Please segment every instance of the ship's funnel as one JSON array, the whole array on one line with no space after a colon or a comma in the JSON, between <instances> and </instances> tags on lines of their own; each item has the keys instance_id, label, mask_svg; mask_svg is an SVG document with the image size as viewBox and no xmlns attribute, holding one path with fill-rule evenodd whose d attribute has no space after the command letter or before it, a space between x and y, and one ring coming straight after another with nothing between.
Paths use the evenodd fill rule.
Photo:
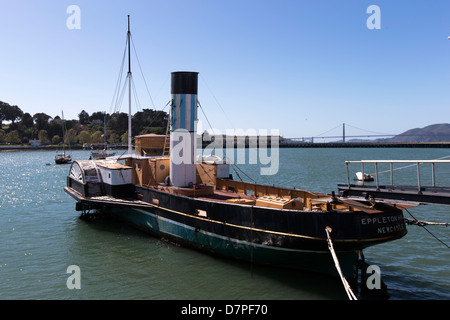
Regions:
<instances>
[{"instance_id":1,"label":"ship's funnel","mask_svg":"<svg viewBox=\"0 0 450 320\"><path fill-rule=\"evenodd\" d=\"M198 78L198 72L173 72L171 75L171 135L170 170L170 180L172 185L180 187L186 187L196 183L196 168L195 161L196 139L195 139L197 115L197 100Z\"/></svg>"}]
</instances>

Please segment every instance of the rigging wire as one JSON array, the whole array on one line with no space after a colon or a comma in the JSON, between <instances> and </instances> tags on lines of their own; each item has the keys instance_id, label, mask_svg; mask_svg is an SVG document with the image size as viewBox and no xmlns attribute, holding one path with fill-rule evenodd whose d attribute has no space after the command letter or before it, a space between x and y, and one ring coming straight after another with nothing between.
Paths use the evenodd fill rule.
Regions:
<instances>
[{"instance_id":1,"label":"rigging wire","mask_svg":"<svg viewBox=\"0 0 450 320\"><path fill-rule=\"evenodd\" d=\"M238 177L242 180L240 181L244 182L238 173L236 169L237 169L250 180L254 182L252 183L256 183L256 181L243 171L240 167L235 164L231 162L230 163L232 166L234 170L238 175ZM229 160L229 159L226 155L226 159Z\"/></svg>"},{"instance_id":2,"label":"rigging wire","mask_svg":"<svg viewBox=\"0 0 450 320\"><path fill-rule=\"evenodd\" d=\"M239 174L237 170L238 170L250 180L256 183L256 181L247 174L226 155L225 154L225 158L227 162L231 164L232 167L238 176L241 181L243 182L242 178ZM200 73L200 77L204 83L206 87L210 92L216 102L222 111L224 115L229 122L230 124L233 128L235 127L231 121L220 103L214 94L211 90L203 76ZM213 128L204 110L199 101L198 100L198 105L200 108L211 130L213 135L215 135L214 129Z\"/></svg>"},{"instance_id":3,"label":"rigging wire","mask_svg":"<svg viewBox=\"0 0 450 320\"><path fill-rule=\"evenodd\" d=\"M133 78L131 78L133 93L135 100L136 103L136 107L137 111L141 111L140 103L139 98L137 94L137 89L136 91L135 83Z\"/></svg>"},{"instance_id":4,"label":"rigging wire","mask_svg":"<svg viewBox=\"0 0 450 320\"><path fill-rule=\"evenodd\" d=\"M126 55L128 44L128 35L126 38L124 51L120 68L110 108L109 114L119 112L122 106L126 90L127 90L127 81L123 81L123 77L125 65ZM142 69L135 45L132 37L130 34L130 42L133 46L133 48L140 72L152 105L155 110L157 109L155 105ZM139 98L134 80L134 78L130 75L126 75L131 77L131 81L134 100L136 104L136 108L140 111L142 110L141 104ZM150 126L161 117L165 115L161 112L158 116L151 121L149 125ZM161 111L164 111L167 106L170 102L165 105L165 106Z\"/></svg>"},{"instance_id":5,"label":"rigging wire","mask_svg":"<svg viewBox=\"0 0 450 320\"><path fill-rule=\"evenodd\" d=\"M114 113L119 112L121 108L125 94L127 85L127 84L126 80L123 84L123 87L117 100L116 105L114 109Z\"/></svg>"},{"instance_id":6,"label":"rigging wire","mask_svg":"<svg viewBox=\"0 0 450 320\"><path fill-rule=\"evenodd\" d=\"M153 107L156 111L156 108L151 95L146 81L143 73L139 58L138 57L137 52L135 48L134 42L132 36L130 36L131 42L131 43L133 46L133 47L138 64L146 89L149 96Z\"/></svg>"},{"instance_id":7,"label":"rigging wire","mask_svg":"<svg viewBox=\"0 0 450 320\"><path fill-rule=\"evenodd\" d=\"M143 72L141 64L137 52L132 35L128 38L127 34L123 56L115 89L111 104L110 110L110 114L113 113L119 112L122 106L126 90L127 85L127 81L123 81L123 88L122 85L123 78L127 49L129 40L131 45L132 44L137 63L144 83L152 105L155 111L158 111L156 107ZM134 78L130 75L126 75L131 77L131 81L134 99L136 104L137 111L142 111L142 107L139 98L134 80ZM163 117L165 108L169 105L170 101L169 101L157 116L153 118L148 126L151 127L151 125L161 117ZM167 78L165 82L167 82Z\"/></svg>"},{"instance_id":8,"label":"rigging wire","mask_svg":"<svg viewBox=\"0 0 450 320\"><path fill-rule=\"evenodd\" d=\"M208 118L207 117L205 112L204 111L204 110L201 105L199 100L197 100L198 105L200 108L203 114L204 115L207 122L210 127L211 131L212 131L213 135L215 135L214 130L211 125L211 123L210 123Z\"/></svg>"},{"instance_id":9,"label":"rigging wire","mask_svg":"<svg viewBox=\"0 0 450 320\"><path fill-rule=\"evenodd\" d=\"M161 117L165 115L163 112L164 112L165 108L169 105L171 101L168 101L165 106L164 106L162 110L158 110L160 111L159 114L154 117L148 125L147 127L151 127L152 124L157 120L159 120L158 116L159 117ZM167 114L169 118L167 119L168 123L170 121L170 117L168 113Z\"/></svg>"},{"instance_id":10,"label":"rigging wire","mask_svg":"<svg viewBox=\"0 0 450 320\"><path fill-rule=\"evenodd\" d=\"M418 223L417 225L422 227L432 236L438 241L449 249L450 249L450 246L445 243L432 233L432 232L427 229L423 223L422 224ZM418 221L409 211L406 207L404 210L406 210L411 217L416 221Z\"/></svg>"},{"instance_id":11,"label":"rigging wire","mask_svg":"<svg viewBox=\"0 0 450 320\"><path fill-rule=\"evenodd\" d=\"M257 182L253 179L247 174L238 166L232 162L226 154L225 156L226 160L232 165L232 167L241 181L243 182L243 180L239 174L237 170L238 170L243 174L249 179L255 183ZM208 118L207 118L206 114L203 109L199 101L197 101L200 108L206 120L212 131L213 135L215 135L214 130L211 125Z\"/></svg>"},{"instance_id":12,"label":"rigging wire","mask_svg":"<svg viewBox=\"0 0 450 320\"><path fill-rule=\"evenodd\" d=\"M207 88L214 99L224 114L226 118L230 124L233 128L235 127L231 120L229 118L222 106L210 88L206 82L206 81L203 77L201 73L200 76L200 77L204 83L206 87Z\"/></svg>"},{"instance_id":13,"label":"rigging wire","mask_svg":"<svg viewBox=\"0 0 450 320\"><path fill-rule=\"evenodd\" d=\"M117 107L119 95L119 89L121 86L125 61L126 56L127 44L128 40L127 38L125 45L123 56L121 64L119 71L118 79L117 80L116 85L111 103L110 110L110 115L112 112L114 106L114 114Z\"/></svg>"}]
</instances>

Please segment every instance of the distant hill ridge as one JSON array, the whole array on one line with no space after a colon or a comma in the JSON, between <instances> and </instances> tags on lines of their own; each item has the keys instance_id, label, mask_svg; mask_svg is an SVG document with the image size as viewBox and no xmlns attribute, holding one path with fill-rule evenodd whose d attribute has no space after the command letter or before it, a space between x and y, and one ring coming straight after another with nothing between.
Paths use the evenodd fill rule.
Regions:
<instances>
[{"instance_id":1,"label":"distant hill ridge","mask_svg":"<svg viewBox=\"0 0 450 320\"><path fill-rule=\"evenodd\" d=\"M427 126L423 128L416 128L408 130L392 138L387 139L383 139L383 141L388 142L446 142L450 141L450 123L443 123L441 124L435 124Z\"/></svg>"}]
</instances>

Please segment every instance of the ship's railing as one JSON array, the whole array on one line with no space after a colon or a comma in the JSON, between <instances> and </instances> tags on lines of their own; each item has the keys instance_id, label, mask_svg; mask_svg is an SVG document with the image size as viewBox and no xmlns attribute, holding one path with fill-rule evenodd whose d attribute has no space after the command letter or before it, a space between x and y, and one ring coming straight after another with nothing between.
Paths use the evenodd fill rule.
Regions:
<instances>
[{"instance_id":1,"label":"ship's railing","mask_svg":"<svg viewBox=\"0 0 450 320\"><path fill-rule=\"evenodd\" d=\"M349 164L353 163L357 163L361 164L362 181L361 182L364 187L364 183L365 164L374 164L375 168L375 183L378 190L380 186L379 172L378 168L378 164L384 163L388 163L390 168L389 170L390 174L390 185L394 185L394 170L402 169L408 167L416 166L417 178L417 186L419 193L422 187L420 165L423 164L431 164L431 177L432 187L436 187L436 178L435 165L443 163L450 163L450 160L361 160L357 161L345 161L346 165L347 179L348 188L351 189L349 169ZM397 163L411 164L404 167L394 169L393 166Z\"/></svg>"}]
</instances>

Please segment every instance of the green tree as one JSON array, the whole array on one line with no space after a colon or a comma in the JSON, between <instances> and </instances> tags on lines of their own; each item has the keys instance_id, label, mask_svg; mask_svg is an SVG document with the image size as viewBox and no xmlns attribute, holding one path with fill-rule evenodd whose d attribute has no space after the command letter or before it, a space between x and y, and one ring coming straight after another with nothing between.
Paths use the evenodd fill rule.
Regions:
<instances>
[{"instance_id":1,"label":"green tree","mask_svg":"<svg viewBox=\"0 0 450 320\"><path fill-rule=\"evenodd\" d=\"M20 124L24 129L33 127L34 123L33 122L33 117L28 113L24 113L22 117L21 118Z\"/></svg>"},{"instance_id":2,"label":"green tree","mask_svg":"<svg viewBox=\"0 0 450 320\"><path fill-rule=\"evenodd\" d=\"M77 137L79 143L90 143L91 136L89 132L90 131L84 130L80 132Z\"/></svg>"},{"instance_id":3,"label":"green tree","mask_svg":"<svg viewBox=\"0 0 450 320\"><path fill-rule=\"evenodd\" d=\"M123 143L127 144L128 142L128 129L126 132L121 135L121 143Z\"/></svg>"},{"instance_id":4,"label":"green tree","mask_svg":"<svg viewBox=\"0 0 450 320\"><path fill-rule=\"evenodd\" d=\"M59 144L61 140L61 137L58 135L54 135L52 138L52 144Z\"/></svg>"},{"instance_id":5,"label":"green tree","mask_svg":"<svg viewBox=\"0 0 450 320\"><path fill-rule=\"evenodd\" d=\"M32 139L38 139L38 129L37 131L36 127L32 126L33 127L29 127L23 130L23 134L29 138Z\"/></svg>"},{"instance_id":6,"label":"green tree","mask_svg":"<svg viewBox=\"0 0 450 320\"><path fill-rule=\"evenodd\" d=\"M21 142L21 140L19 134L17 130L13 130L6 134L5 138L5 142L7 143L16 144L20 144Z\"/></svg>"},{"instance_id":7,"label":"green tree","mask_svg":"<svg viewBox=\"0 0 450 320\"><path fill-rule=\"evenodd\" d=\"M101 120L103 124L104 119L106 115L104 112L97 111L99 112L95 112L89 117L89 121L92 122L94 120Z\"/></svg>"},{"instance_id":8,"label":"green tree","mask_svg":"<svg viewBox=\"0 0 450 320\"><path fill-rule=\"evenodd\" d=\"M91 140L89 140L93 143L101 143L103 142L103 138L102 134L103 135L102 131L95 131L95 132L91 134Z\"/></svg>"},{"instance_id":9,"label":"green tree","mask_svg":"<svg viewBox=\"0 0 450 320\"><path fill-rule=\"evenodd\" d=\"M120 136L116 133L112 133L109 135L108 142L109 143L119 143L120 141Z\"/></svg>"},{"instance_id":10,"label":"green tree","mask_svg":"<svg viewBox=\"0 0 450 320\"><path fill-rule=\"evenodd\" d=\"M48 136L48 134L46 130L39 130L38 137L42 144L48 143L50 142Z\"/></svg>"},{"instance_id":11,"label":"green tree","mask_svg":"<svg viewBox=\"0 0 450 320\"><path fill-rule=\"evenodd\" d=\"M35 123L36 128L38 131L43 130L47 130L49 127L49 119L53 118L52 117L44 113L35 113L37 114L33 115L33 119Z\"/></svg>"},{"instance_id":12,"label":"green tree","mask_svg":"<svg viewBox=\"0 0 450 320\"><path fill-rule=\"evenodd\" d=\"M23 115L23 112L18 106L14 105L7 111L9 111L7 116L9 117L5 120L9 120L14 124L16 120L20 120Z\"/></svg>"},{"instance_id":13,"label":"green tree","mask_svg":"<svg viewBox=\"0 0 450 320\"><path fill-rule=\"evenodd\" d=\"M50 137L57 135L61 137L65 136L64 135L63 128L64 127L64 123L61 119L57 119L55 118L49 122L48 129L47 129L49 138Z\"/></svg>"},{"instance_id":14,"label":"green tree","mask_svg":"<svg viewBox=\"0 0 450 320\"><path fill-rule=\"evenodd\" d=\"M114 113L111 117L111 119L108 124L109 128L118 134L123 134L128 128L128 115L125 113Z\"/></svg>"},{"instance_id":15,"label":"green tree","mask_svg":"<svg viewBox=\"0 0 450 320\"><path fill-rule=\"evenodd\" d=\"M0 101L0 127L3 120L9 121L13 124L23 116L23 112L18 106L14 105L12 106L7 103L3 102Z\"/></svg>"},{"instance_id":16,"label":"green tree","mask_svg":"<svg viewBox=\"0 0 450 320\"><path fill-rule=\"evenodd\" d=\"M73 143L77 142L77 131L73 128L72 128L68 130L66 134L66 139L68 143Z\"/></svg>"},{"instance_id":17,"label":"green tree","mask_svg":"<svg viewBox=\"0 0 450 320\"><path fill-rule=\"evenodd\" d=\"M82 110L79 115L78 114L80 124L84 125L88 123L89 119L89 114L84 110Z\"/></svg>"}]
</instances>

